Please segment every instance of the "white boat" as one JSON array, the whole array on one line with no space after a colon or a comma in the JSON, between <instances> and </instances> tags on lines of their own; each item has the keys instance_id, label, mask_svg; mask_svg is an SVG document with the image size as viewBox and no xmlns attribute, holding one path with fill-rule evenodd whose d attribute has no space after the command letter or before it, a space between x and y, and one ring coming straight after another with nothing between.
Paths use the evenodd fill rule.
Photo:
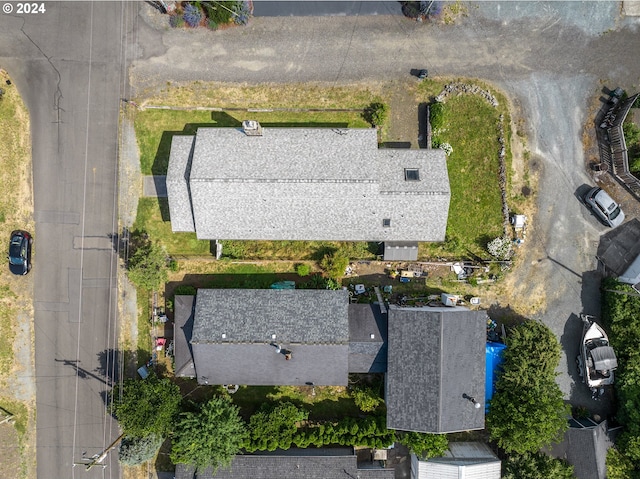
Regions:
<instances>
[{"instance_id":1,"label":"white boat","mask_svg":"<svg viewBox=\"0 0 640 479\"><path fill-rule=\"evenodd\" d=\"M604 394L604 387L614 384L614 371L617 367L617 360L614 350L609 344L608 336L602 328L594 320L594 316L581 315L583 322L583 333L580 350L580 354L577 359L579 371L586 385L591 389L595 397Z\"/></svg>"}]
</instances>

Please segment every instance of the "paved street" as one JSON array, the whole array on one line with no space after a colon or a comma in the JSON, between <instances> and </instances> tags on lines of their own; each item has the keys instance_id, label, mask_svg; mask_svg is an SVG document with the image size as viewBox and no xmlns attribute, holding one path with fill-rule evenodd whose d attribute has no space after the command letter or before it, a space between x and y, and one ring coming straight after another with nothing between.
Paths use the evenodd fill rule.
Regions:
<instances>
[{"instance_id":1,"label":"paved street","mask_svg":"<svg viewBox=\"0 0 640 479\"><path fill-rule=\"evenodd\" d=\"M74 463L100 453L119 435L117 423L105 412L105 398L114 376L117 323L116 259L108 236L117 230L116 194L118 137L117 132L118 111L126 82L125 66L129 54L125 36L139 5L117 2L46 2L46 12L28 15L0 14L0 66L8 71L24 98L31 115L36 230L35 235L36 265L32 272L35 283L37 450L38 478L120 477L116 454L108 456L106 469L97 467L87 472L83 466L73 467Z\"/></svg>"},{"instance_id":2,"label":"paved street","mask_svg":"<svg viewBox=\"0 0 640 479\"><path fill-rule=\"evenodd\" d=\"M528 139L527 147L532 154L531 173L539 175L538 214L529 235L513 296L536 311L532 316L547 323L557 335L565 350L557 379L567 399L605 413L606 404L592 402L588 391L578 380L575 364L580 334L579 312L599 315L600 307L595 256L598 237L605 230L573 195L581 185L594 183L585 168L582 126L590 124L588 109L604 88L620 86L634 90L640 81L640 64L632 55L639 43L637 18L620 16L620 2L481 2L467 7L467 16L458 17L453 25L418 23L399 16L361 16L253 18L248 27L215 32L202 31L175 31L162 28L163 19L142 10L139 37L154 48L132 66L132 86L140 95L164 87L167 78L175 81L206 80L253 83L270 82L276 83L317 81L328 85L355 82L376 82L407 77L411 69L428 67L431 75L458 76L485 79L499 86L511 99L515 113L526 120ZM628 204L636 202L619 190L622 201ZM518 305L504 304L499 307L507 311Z\"/></svg>"}]
</instances>

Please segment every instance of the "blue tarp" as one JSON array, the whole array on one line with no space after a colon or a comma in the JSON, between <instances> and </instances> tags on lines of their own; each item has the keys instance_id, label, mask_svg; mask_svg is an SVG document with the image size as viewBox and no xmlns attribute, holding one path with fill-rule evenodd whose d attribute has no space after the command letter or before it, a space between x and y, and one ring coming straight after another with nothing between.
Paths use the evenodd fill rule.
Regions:
<instances>
[{"instance_id":1,"label":"blue tarp","mask_svg":"<svg viewBox=\"0 0 640 479\"><path fill-rule=\"evenodd\" d=\"M502 351L507 348L505 344L493 342L486 342L486 366L485 389L485 411L488 412L489 406L489 402L493 395L495 390L495 382L497 373L503 360Z\"/></svg>"}]
</instances>

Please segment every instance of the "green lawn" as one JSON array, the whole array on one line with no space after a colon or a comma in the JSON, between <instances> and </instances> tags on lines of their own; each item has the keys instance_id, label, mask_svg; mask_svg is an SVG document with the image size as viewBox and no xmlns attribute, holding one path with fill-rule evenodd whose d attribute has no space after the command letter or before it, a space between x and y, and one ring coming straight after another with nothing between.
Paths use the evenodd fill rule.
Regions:
<instances>
[{"instance_id":1,"label":"green lawn","mask_svg":"<svg viewBox=\"0 0 640 479\"><path fill-rule=\"evenodd\" d=\"M469 94L449 97L444 104L444 125L441 132L437 132L438 137L444 142L450 143L454 150L447 160L448 170L451 192L451 200L446 232L447 240L442 244L420 243L420 257L429 257L446 256L453 257L488 256L485 249L487 242L502 234L502 205L498 177L499 167L498 154L500 147L497 127L500 114L505 114L506 144L509 145L509 120L505 99L491 88L492 93L498 98L500 104L498 108L494 108L485 100L478 96ZM423 83L422 88L425 102L441 91L443 84L430 81ZM507 147L507 172L509 169L510 153Z\"/></svg>"},{"instance_id":2,"label":"green lawn","mask_svg":"<svg viewBox=\"0 0 640 479\"><path fill-rule=\"evenodd\" d=\"M133 226L134 229L147 232L152 241L160 241L167 251L168 255L179 255L183 256L192 255L211 255L211 241L197 240L195 233L173 233L171 229L171 224L169 220L168 201L166 198L140 198L138 206L137 216Z\"/></svg>"}]
</instances>

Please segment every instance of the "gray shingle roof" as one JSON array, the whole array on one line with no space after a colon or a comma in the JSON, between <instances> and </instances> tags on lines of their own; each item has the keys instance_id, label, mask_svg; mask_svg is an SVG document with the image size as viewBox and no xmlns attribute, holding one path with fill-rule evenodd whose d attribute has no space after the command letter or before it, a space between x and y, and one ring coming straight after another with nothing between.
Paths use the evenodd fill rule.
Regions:
<instances>
[{"instance_id":1,"label":"gray shingle roof","mask_svg":"<svg viewBox=\"0 0 640 479\"><path fill-rule=\"evenodd\" d=\"M476 410L470 401L464 398L464 394L483 400L485 396L485 367L486 313L460 307L448 308L401 308L391 304L389 308L387 383L386 387L387 423L389 428L412 431L438 433L480 429L484 428L484 406Z\"/></svg>"},{"instance_id":2,"label":"gray shingle roof","mask_svg":"<svg viewBox=\"0 0 640 479\"><path fill-rule=\"evenodd\" d=\"M349 341L348 316L348 292L343 290L286 290L264 289L198 289L195 314L196 319L193 331L192 343L261 343L280 342L312 344L345 344ZM274 333L276 338L272 339Z\"/></svg>"},{"instance_id":3,"label":"gray shingle roof","mask_svg":"<svg viewBox=\"0 0 640 479\"><path fill-rule=\"evenodd\" d=\"M567 460L574 468L574 476L578 479L606 479L606 457L608 449L614 445L613 432L608 432L607 421L604 421L595 427L569 427L564 435L563 441L551 447L552 455Z\"/></svg>"},{"instance_id":4,"label":"gray shingle roof","mask_svg":"<svg viewBox=\"0 0 640 479\"><path fill-rule=\"evenodd\" d=\"M356 455L340 456L332 456L288 455L284 456L270 455L236 455L230 467L218 469L214 475L210 468L196 475L193 468L180 464L176 466L175 479L274 479L278 478L293 479L395 479L394 469L358 469Z\"/></svg>"},{"instance_id":5,"label":"gray shingle roof","mask_svg":"<svg viewBox=\"0 0 640 479\"><path fill-rule=\"evenodd\" d=\"M444 239L449 206L450 192L445 156L441 150L378 149L376 132L372 129L322 129L286 128L264 129L264 136L251 137L234 128L200 128L196 135L189 181L195 230L199 239L337 240L356 240L379 241L389 240L440 241ZM180 226L187 224L190 208L184 202L184 160L176 159L178 167L170 166L167 176L172 229L175 215ZM419 181L405 181L404 168L417 168L421 172ZM391 227L383 227L383 219L391 219ZM185 156L183 152L172 155L171 160Z\"/></svg>"},{"instance_id":6,"label":"gray shingle roof","mask_svg":"<svg viewBox=\"0 0 640 479\"><path fill-rule=\"evenodd\" d=\"M172 230L175 232L194 232L194 227L193 214L192 210L189 187L189 173L191 168L192 160L193 148L195 136L173 136L172 141L168 169L166 179L166 183L167 195L169 199L169 208Z\"/></svg>"},{"instance_id":7,"label":"gray shingle roof","mask_svg":"<svg viewBox=\"0 0 640 479\"><path fill-rule=\"evenodd\" d=\"M195 296L191 295L176 295L174 299L174 351L175 375L181 377L195 377L196 375L190 343L189 342L191 338L194 318L193 311Z\"/></svg>"},{"instance_id":8,"label":"gray shingle roof","mask_svg":"<svg viewBox=\"0 0 640 479\"><path fill-rule=\"evenodd\" d=\"M350 304L348 308L349 326L349 373L385 373L387 368L387 322L386 315L381 314L379 306L375 304Z\"/></svg>"},{"instance_id":9,"label":"gray shingle roof","mask_svg":"<svg viewBox=\"0 0 640 479\"><path fill-rule=\"evenodd\" d=\"M384 261L416 261L418 256L418 242L398 242L388 241L384 243L384 255L383 257Z\"/></svg>"},{"instance_id":10,"label":"gray shingle roof","mask_svg":"<svg viewBox=\"0 0 640 479\"><path fill-rule=\"evenodd\" d=\"M597 251L597 256L605 265L609 270L617 276L621 276L637 257L640 253L640 243L637 238L640 238L640 221L635 218L601 236Z\"/></svg>"},{"instance_id":11,"label":"gray shingle roof","mask_svg":"<svg viewBox=\"0 0 640 479\"><path fill-rule=\"evenodd\" d=\"M223 289L215 290L199 289L197 295L193 333L191 341L199 383L218 384L266 385L303 385L309 383L320 385L346 385L348 381L348 292L324 290L269 290ZM286 360L284 354L287 350L292 352L292 360ZM276 344L282 349L278 354Z\"/></svg>"}]
</instances>

